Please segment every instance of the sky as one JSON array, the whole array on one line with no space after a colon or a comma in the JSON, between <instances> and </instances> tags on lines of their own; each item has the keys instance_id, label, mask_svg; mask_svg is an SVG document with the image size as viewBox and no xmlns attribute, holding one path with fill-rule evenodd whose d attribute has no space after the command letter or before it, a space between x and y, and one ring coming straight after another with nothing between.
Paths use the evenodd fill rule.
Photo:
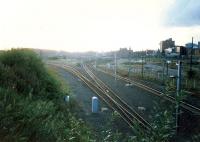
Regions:
<instances>
[{"instance_id":1,"label":"sky","mask_svg":"<svg viewBox=\"0 0 200 142\"><path fill-rule=\"evenodd\" d=\"M118 50L120 48L130 48L134 51L153 49L158 49L160 41L170 38L174 39L177 45L183 45L188 42L194 37L194 42L200 41L200 0L0 0L0 49L5 49L21 47L28 48L33 48L48 49L60 51L61 50L73 52L94 51L102 52Z\"/></svg>"}]
</instances>

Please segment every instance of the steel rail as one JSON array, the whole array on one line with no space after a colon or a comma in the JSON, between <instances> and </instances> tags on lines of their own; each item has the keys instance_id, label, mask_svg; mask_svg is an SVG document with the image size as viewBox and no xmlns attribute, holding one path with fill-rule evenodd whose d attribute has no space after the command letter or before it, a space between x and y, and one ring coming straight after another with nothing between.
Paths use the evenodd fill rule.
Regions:
<instances>
[{"instance_id":1,"label":"steel rail","mask_svg":"<svg viewBox=\"0 0 200 142\"><path fill-rule=\"evenodd\" d=\"M146 129L150 130L151 128L150 124L143 121L139 118L138 119L138 115L136 116L130 112L125 107L110 96L109 95L105 90L105 88L99 87L101 86L95 84L92 82L87 78L83 75L77 70L74 68L73 67L64 65L64 66L52 64L51 65L57 66L57 67L65 69L73 74L79 78L93 91L107 104L110 108L118 112L119 114L122 118L128 125L132 127L135 123L135 121L139 122L140 125Z\"/></svg>"},{"instance_id":2,"label":"steel rail","mask_svg":"<svg viewBox=\"0 0 200 142\"><path fill-rule=\"evenodd\" d=\"M128 114L124 111L123 107L118 104L115 100L111 98L107 95L101 96L103 95L99 95L103 93L104 95L105 93L105 92L98 87L100 86L96 86L92 83L79 72L74 71L74 69L70 71L73 72L72 73L78 77L89 87L105 102L114 110L118 112L123 119L127 122L129 126L133 126L134 123L132 118L134 118L136 120L138 119L135 117L130 117L129 114ZM97 93L99 90L100 89L100 93ZM142 124L142 122L139 123ZM144 123L143 126L145 126ZM71 70L67 70L69 71ZM88 80L85 80L86 79ZM106 97L108 98L105 98Z\"/></svg>"},{"instance_id":3,"label":"steel rail","mask_svg":"<svg viewBox=\"0 0 200 142\"><path fill-rule=\"evenodd\" d=\"M141 83L139 83L125 77L124 77L117 75L116 75L117 78L125 81L132 84L145 90L151 92L151 93L160 97L162 97L167 100L172 101L170 102L175 103L176 101L177 100L173 97L168 95L164 95L164 93L155 89L152 88L148 86ZM199 115L200 115L200 108L190 104L183 101L180 101L180 106L190 111L191 112L195 113ZM107 72L100 69L97 69L100 71L111 76L115 77L115 75L112 74Z\"/></svg>"},{"instance_id":4,"label":"steel rail","mask_svg":"<svg viewBox=\"0 0 200 142\"><path fill-rule=\"evenodd\" d=\"M122 99L109 87L96 76L86 67L88 66L83 66L85 70L91 78L95 81L97 85L101 87L105 92L106 93L111 96L115 98L121 105L121 106L125 107L125 111L130 114L133 115L133 114L137 116L140 120L140 121L144 123L150 127L152 126L141 116L130 106Z\"/></svg>"}]
</instances>

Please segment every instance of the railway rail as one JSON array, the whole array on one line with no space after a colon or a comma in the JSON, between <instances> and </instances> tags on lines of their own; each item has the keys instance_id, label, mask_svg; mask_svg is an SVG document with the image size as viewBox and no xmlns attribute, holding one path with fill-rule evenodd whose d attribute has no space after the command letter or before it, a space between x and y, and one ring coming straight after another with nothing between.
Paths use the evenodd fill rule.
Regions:
<instances>
[{"instance_id":1,"label":"railway rail","mask_svg":"<svg viewBox=\"0 0 200 142\"><path fill-rule=\"evenodd\" d=\"M83 67L84 69L87 73L100 88L107 94L111 97L118 101L118 103L122 106L126 107L126 111L129 113L130 112L139 118L141 119L139 121L144 123L150 126L150 124L144 119L129 105L122 99L109 87L96 76L89 70L87 66L84 65Z\"/></svg>"},{"instance_id":2,"label":"railway rail","mask_svg":"<svg viewBox=\"0 0 200 142\"><path fill-rule=\"evenodd\" d=\"M116 76L113 74L112 74L100 69L97 69L100 71L113 77L115 77L126 82L130 83L147 91L152 93L153 94L157 96L162 97L167 100L173 102L171 103L176 103L176 99L173 97L168 95L164 95L164 93L148 86L143 84L127 78L125 77L124 77L117 75ZM190 104L183 101L181 101L180 104L181 107L187 110L189 110L189 111L198 115L200 115L200 108ZM90 68L92 68L91 65Z\"/></svg>"},{"instance_id":3,"label":"railway rail","mask_svg":"<svg viewBox=\"0 0 200 142\"><path fill-rule=\"evenodd\" d=\"M71 66L65 65L61 65L49 64L60 68L62 68L73 74L79 78L93 91L108 105L111 109L118 112L121 117L128 125L132 127L134 124L135 126L135 122L138 122L140 125L141 126L147 130L151 130L152 128L149 122L148 122L133 109L123 100L115 93L105 84L100 80L85 66L84 67L85 70L92 79L92 81L86 77L80 72L78 70Z\"/></svg>"}]
</instances>

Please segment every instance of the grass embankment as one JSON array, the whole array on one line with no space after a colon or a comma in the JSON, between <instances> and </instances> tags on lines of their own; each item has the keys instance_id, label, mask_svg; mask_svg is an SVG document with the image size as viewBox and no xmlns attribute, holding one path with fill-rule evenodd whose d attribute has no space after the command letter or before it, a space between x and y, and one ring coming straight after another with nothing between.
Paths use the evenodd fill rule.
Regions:
<instances>
[{"instance_id":1,"label":"grass embankment","mask_svg":"<svg viewBox=\"0 0 200 142\"><path fill-rule=\"evenodd\" d=\"M39 57L32 51L27 49L11 49L13 50L2 52L0 55L0 140L3 141L72 141L81 142L88 141L91 139L89 131L83 123L83 122L76 119L70 111L70 105L63 102L63 97L68 94L65 89L62 89L62 85L50 74Z\"/></svg>"}]
</instances>

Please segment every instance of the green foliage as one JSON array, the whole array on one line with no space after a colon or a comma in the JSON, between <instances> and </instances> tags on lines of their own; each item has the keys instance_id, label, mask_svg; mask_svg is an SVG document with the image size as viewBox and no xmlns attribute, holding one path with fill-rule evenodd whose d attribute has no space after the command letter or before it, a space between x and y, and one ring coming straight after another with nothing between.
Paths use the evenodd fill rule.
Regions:
<instances>
[{"instance_id":1,"label":"green foliage","mask_svg":"<svg viewBox=\"0 0 200 142\"><path fill-rule=\"evenodd\" d=\"M160 108L158 104L156 104L156 105L154 108L154 116L151 116L153 121L151 122L152 130L150 131L146 131L143 129L141 127L138 123L136 123L133 129L135 134L135 136L130 137L130 140L128 141L141 142L169 142L175 135L175 130L174 126L175 122L173 115L173 110L172 112L173 107L167 109L165 108ZM163 102L162 103L163 105Z\"/></svg>"},{"instance_id":2,"label":"green foliage","mask_svg":"<svg viewBox=\"0 0 200 142\"><path fill-rule=\"evenodd\" d=\"M197 72L194 71L194 70L191 70L187 71L187 78L191 79L195 78L195 77L197 73Z\"/></svg>"},{"instance_id":3,"label":"green foliage","mask_svg":"<svg viewBox=\"0 0 200 142\"><path fill-rule=\"evenodd\" d=\"M90 138L88 129L84 126L82 121L76 119L66 110L61 110L56 104L51 101L33 100L29 98L25 98L22 96L1 88L0 91L1 96L0 101L1 107L0 120L1 118L0 125L1 129L0 130L0 135L2 140L5 141L51 141L88 141Z\"/></svg>"},{"instance_id":4,"label":"green foliage","mask_svg":"<svg viewBox=\"0 0 200 142\"><path fill-rule=\"evenodd\" d=\"M128 65L133 65L142 64L140 63L127 62L124 62L121 64Z\"/></svg>"},{"instance_id":5,"label":"green foliage","mask_svg":"<svg viewBox=\"0 0 200 142\"><path fill-rule=\"evenodd\" d=\"M70 89L67 83L66 84L66 80L64 79L59 75L59 71L57 70L55 70L57 69L51 66L48 66L48 73L54 78L58 81L57 83L60 88L59 90L62 92L66 93L64 94L69 94L70 93Z\"/></svg>"},{"instance_id":6,"label":"green foliage","mask_svg":"<svg viewBox=\"0 0 200 142\"><path fill-rule=\"evenodd\" d=\"M200 140L200 134L198 134L193 136L192 137L192 141L195 142L199 142Z\"/></svg>"},{"instance_id":7,"label":"green foliage","mask_svg":"<svg viewBox=\"0 0 200 142\"><path fill-rule=\"evenodd\" d=\"M40 96L42 99L43 95L47 95L45 97L52 99L56 97L57 97L57 93L61 93L59 90L58 83L55 79L50 76L47 71L39 57L32 51L28 49L12 49L12 50L4 52L5 53L0 56L0 84L2 84L2 87L9 88L14 90L22 94L27 94L31 92L35 96Z\"/></svg>"},{"instance_id":8,"label":"green foliage","mask_svg":"<svg viewBox=\"0 0 200 142\"><path fill-rule=\"evenodd\" d=\"M106 64L112 62L112 59L104 59L98 58L96 61L97 64L99 65Z\"/></svg>"},{"instance_id":9,"label":"green foliage","mask_svg":"<svg viewBox=\"0 0 200 142\"><path fill-rule=\"evenodd\" d=\"M54 57L48 57L49 60L58 60L60 58L56 56L52 56Z\"/></svg>"},{"instance_id":10,"label":"green foliage","mask_svg":"<svg viewBox=\"0 0 200 142\"><path fill-rule=\"evenodd\" d=\"M122 134L117 131L112 132L114 131L110 129L109 129L107 130L106 130L102 132L104 136L103 141L104 142L119 142L122 136Z\"/></svg>"},{"instance_id":11,"label":"green foliage","mask_svg":"<svg viewBox=\"0 0 200 142\"><path fill-rule=\"evenodd\" d=\"M81 67L81 63L76 63L77 68L78 67Z\"/></svg>"},{"instance_id":12,"label":"green foliage","mask_svg":"<svg viewBox=\"0 0 200 142\"><path fill-rule=\"evenodd\" d=\"M138 123L136 123L133 129L135 133L135 136L131 136L129 140L129 141L138 142L170 142L175 136L175 129L176 131L175 125L175 121L174 114L176 106L176 103L175 104L171 104L171 103L163 99L158 103L156 101L155 104L154 109L152 113L153 115L149 118L153 121L151 122L152 130L150 131L145 131L142 129ZM168 91L174 90L173 86L171 86L170 82L167 82L166 90L165 95L170 95L170 92ZM185 96L182 92L181 92L177 98L176 96L176 102L179 103Z\"/></svg>"},{"instance_id":13,"label":"green foliage","mask_svg":"<svg viewBox=\"0 0 200 142\"><path fill-rule=\"evenodd\" d=\"M169 91L174 92L176 91L176 86L173 79L169 79L165 81L166 88L165 86L166 93L167 92L171 92Z\"/></svg>"},{"instance_id":14,"label":"green foliage","mask_svg":"<svg viewBox=\"0 0 200 142\"><path fill-rule=\"evenodd\" d=\"M112 114L112 116L108 119L106 124L103 126L103 130L101 132L101 140L104 142L127 142L129 138L128 137L127 135L123 135L118 126L121 126L126 125L124 121L123 121L118 113L119 112L114 111Z\"/></svg>"},{"instance_id":15,"label":"green foliage","mask_svg":"<svg viewBox=\"0 0 200 142\"><path fill-rule=\"evenodd\" d=\"M40 59L35 53L30 50L26 49L13 49L0 54L0 137L1 141L54 141L62 141L83 142L87 142L91 140L91 135L89 131L81 120L77 120L72 114L70 109L74 104L66 104L63 100L63 96L67 94L61 88L59 82L50 75Z\"/></svg>"}]
</instances>

